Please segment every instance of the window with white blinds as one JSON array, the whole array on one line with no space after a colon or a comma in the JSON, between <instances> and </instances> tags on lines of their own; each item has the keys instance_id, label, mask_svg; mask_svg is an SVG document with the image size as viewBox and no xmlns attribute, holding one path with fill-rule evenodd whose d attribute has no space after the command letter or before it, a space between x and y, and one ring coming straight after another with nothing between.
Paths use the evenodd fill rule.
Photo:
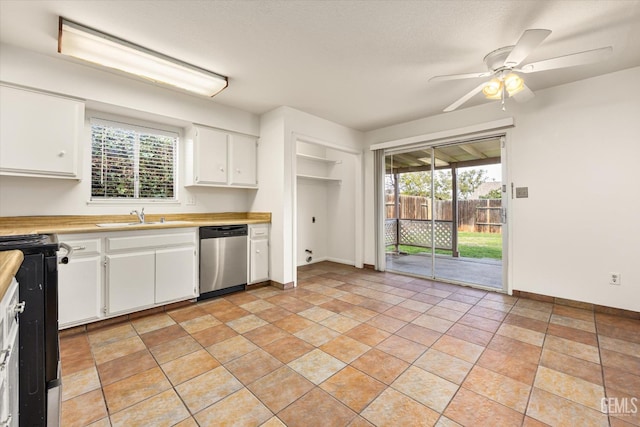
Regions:
<instances>
[{"instance_id":1,"label":"window with white blinds","mask_svg":"<svg viewBox=\"0 0 640 427\"><path fill-rule=\"evenodd\" d=\"M119 199L176 200L176 166L178 134L162 130L93 118L91 123L92 156L91 179L91 200Z\"/></svg>"}]
</instances>

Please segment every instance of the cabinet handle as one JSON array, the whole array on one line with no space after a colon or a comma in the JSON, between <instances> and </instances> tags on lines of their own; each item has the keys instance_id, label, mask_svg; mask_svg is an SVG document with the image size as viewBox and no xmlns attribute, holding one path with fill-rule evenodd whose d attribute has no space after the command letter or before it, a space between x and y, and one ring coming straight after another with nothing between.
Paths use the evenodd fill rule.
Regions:
<instances>
[{"instance_id":1,"label":"cabinet handle","mask_svg":"<svg viewBox=\"0 0 640 427\"><path fill-rule=\"evenodd\" d=\"M64 150L63 150L58 153L58 157L64 157L66 155L66 151Z\"/></svg>"},{"instance_id":2,"label":"cabinet handle","mask_svg":"<svg viewBox=\"0 0 640 427\"><path fill-rule=\"evenodd\" d=\"M198 180L198 175L197 177L196 175L194 180L197 182Z\"/></svg>"},{"instance_id":3,"label":"cabinet handle","mask_svg":"<svg viewBox=\"0 0 640 427\"><path fill-rule=\"evenodd\" d=\"M260 250L258 249L257 248L256 253L260 253Z\"/></svg>"},{"instance_id":4,"label":"cabinet handle","mask_svg":"<svg viewBox=\"0 0 640 427\"><path fill-rule=\"evenodd\" d=\"M74 245L73 250L85 250L86 248L86 246L75 246Z\"/></svg>"},{"instance_id":5,"label":"cabinet handle","mask_svg":"<svg viewBox=\"0 0 640 427\"><path fill-rule=\"evenodd\" d=\"M2 361L0 363L0 370L4 370L7 364L7 362L11 353L11 347L10 345L7 349L0 352L0 356L2 357Z\"/></svg>"},{"instance_id":6,"label":"cabinet handle","mask_svg":"<svg viewBox=\"0 0 640 427\"><path fill-rule=\"evenodd\" d=\"M224 172L224 168L222 167L220 167L220 171L223 172Z\"/></svg>"},{"instance_id":7,"label":"cabinet handle","mask_svg":"<svg viewBox=\"0 0 640 427\"><path fill-rule=\"evenodd\" d=\"M24 301L21 302L16 304L15 305L13 309L14 315L16 315L24 313L26 302Z\"/></svg>"},{"instance_id":8,"label":"cabinet handle","mask_svg":"<svg viewBox=\"0 0 640 427\"><path fill-rule=\"evenodd\" d=\"M237 169L236 172L239 174L241 174L241 169Z\"/></svg>"},{"instance_id":9,"label":"cabinet handle","mask_svg":"<svg viewBox=\"0 0 640 427\"><path fill-rule=\"evenodd\" d=\"M12 417L12 413L8 414L6 419L4 421L0 421L0 426L4 427L5 426L9 426L11 425Z\"/></svg>"}]
</instances>

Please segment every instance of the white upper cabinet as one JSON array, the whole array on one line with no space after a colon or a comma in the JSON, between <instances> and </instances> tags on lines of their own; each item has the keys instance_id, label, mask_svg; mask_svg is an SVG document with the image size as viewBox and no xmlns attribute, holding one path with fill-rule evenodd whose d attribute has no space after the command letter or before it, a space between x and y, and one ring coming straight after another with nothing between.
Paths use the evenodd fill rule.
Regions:
<instances>
[{"instance_id":1,"label":"white upper cabinet","mask_svg":"<svg viewBox=\"0 0 640 427\"><path fill-rule=\"evenodd\" d=\"M76 100L8 86L0 85L0 174L7 175L48 177L53 178L79 179L79 149L84 127L84 103Z\"/></svg>"},{"instance_id":2,"label":"white upper cabinet","mask_svg":"<svg viewBox=\"0 0 640 427\"><path fill-rule=\"evenodd\" d=\"M236 134L231 136L230 180L230 184L236 186L257 186L257 176L256 172L257 164L257 154L256 139L249 136Z\"/></svg>"},{"instance_id":3,"label":"white upper cabinet","mask_svg":"<svg viewBox=\"0 0 640 427\"><path fill-rule=\"evenodd\" d=\"M195 167L193 171L194 175L193 180L196 185L226 185L228 172L227 168L228 152L228 134L216 130L205 128L197 128L195 135L195 146L193 162Z\"/></svg>"},{"instance_id":4,"label":"white upper cabinet","mask_svg":"<svg viewBox=\"0 0 640 427\"><path fill-rule=\"evenodd\" d=\"M245 188L257 188L257 139L251 136L198 126L194 126L189 133L186 143L185 186L223 186Z\"/></svg>"}]
</instances>

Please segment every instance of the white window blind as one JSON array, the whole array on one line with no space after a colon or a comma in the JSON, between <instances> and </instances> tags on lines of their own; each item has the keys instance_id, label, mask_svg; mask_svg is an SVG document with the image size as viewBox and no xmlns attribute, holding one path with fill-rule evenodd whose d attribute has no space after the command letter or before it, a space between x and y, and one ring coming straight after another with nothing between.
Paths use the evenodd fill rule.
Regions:
<instances>
[{"instance_id":1,"label":"white window blind","mask_svg":"<svg viewBox=\"0 0 640 427\"><path fill-rule=\"evenodd\" d=\"M118 199L144 199L171 200L176 198L176 151L178 134L162 130L93 118L91 122L92 151L91 192L91 200Z\"/></svg>"}]
</instances>

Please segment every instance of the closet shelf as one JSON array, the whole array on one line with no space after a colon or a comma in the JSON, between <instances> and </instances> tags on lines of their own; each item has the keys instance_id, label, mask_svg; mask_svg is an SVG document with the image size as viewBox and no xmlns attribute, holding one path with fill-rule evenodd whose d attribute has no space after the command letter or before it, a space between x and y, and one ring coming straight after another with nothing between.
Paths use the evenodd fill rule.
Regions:
<instances>
[{"instance_id":1,"label":"closet shelf","mask_svg":"<svg viewBox=\"0 0 640 427\"><path fill-rule=\"evenodd\" d=\"M329 164L339 164L343 162L340 160L332 160L321 157L315 156L299 153L295 154L298 158Z\"/></svg>"},{"instance_id":2,"label":"closet shelf","mask_svg":"<svg viewBox=\"0 0 640 427\"><path fill-rule=\"evenodd\" d=\"M318 176L299 174L297 174L297 177L303 179L318 181L330 182L335 183L341 183L342 181L341 179L333 178Z\"/></svg>"}]
</instances>

